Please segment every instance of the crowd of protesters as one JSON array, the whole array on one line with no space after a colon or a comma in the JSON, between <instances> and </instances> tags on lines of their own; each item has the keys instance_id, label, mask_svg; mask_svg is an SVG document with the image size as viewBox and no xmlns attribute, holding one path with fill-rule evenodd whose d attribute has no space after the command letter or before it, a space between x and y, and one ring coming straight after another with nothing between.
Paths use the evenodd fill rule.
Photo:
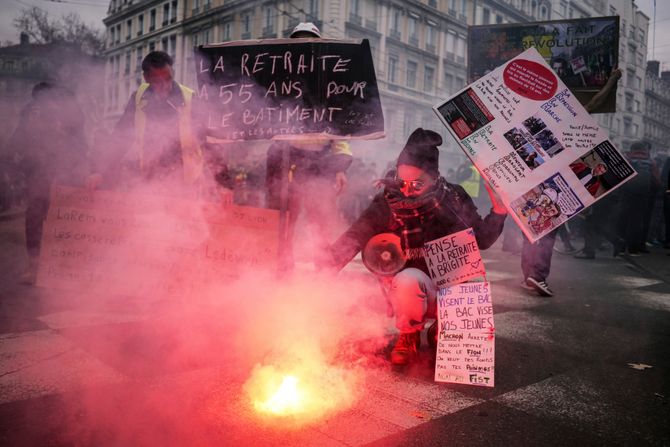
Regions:
<instances>
[{"instance_id":1,"label":"crowd of protesters","mask_svg":"<svg viewBox=\"0 0 670 447\"><path fill-rule=\"evenodd\" d=\"M167 178L175 178L197 190L200 198L204 188L223 188L235 204L279 209L279 188L282 145L273 143L268 152L234 161L223 155L234 150L205 144L199 135L198 116L192 103L194 91L172 80L172 58L163 52L151 52L142 63L145 80L129 100L123 115L112 135L96 136L92 145L100 152L117 154L112 161L91 156L84 132L84 119L74 94L59 86L48 83L38 83L13 135L3 150L0 174L0 212L18 204L26 210L26 243L33 277L39 250L42 224L48 209L49 186L54 182L90 187L114 187L124 175L146 182ZM545 239L551 243L547 252L564 251L580 259L593 259L608 241L613 255L641 256L649 252L650 245L670 248L670 160L666 155L652 158L651 147L646 141L635 141L624 153L638 175L608 195ZM320 150L303 147L305 142L286 142L289 152L289 207L293 226L301 209L308 220L315 209L322 209L343 225L352 225L379 193L379 181L396 167L394 162L366 160L350 150L347 141L317 141ZM471 162L464 159L460 165L451 164L444 169L444 179L462 187L479 210L486 211L492 206L483 180ZM522 243L518 229L509 221L504 230L503 251L519 251L532 245ZM302 24L293 37L321 38L318 29ZM112 138L122 142L131 158L122 151L100 151L100 146L109 145ZM323 194L309 195L327 189L314 187L317 181L332 184L328 200L323 200ZM583 247L577 253L578 239L584 237ZM555 248L553 243L558 234L562 243ZM548 291L543 278L534 279ZM149 146L145 141L150 132L152 140ZM205 185L204 178L214 180ZM217 197L215 192L205 197Z\"/></svg>"}]
</instances>

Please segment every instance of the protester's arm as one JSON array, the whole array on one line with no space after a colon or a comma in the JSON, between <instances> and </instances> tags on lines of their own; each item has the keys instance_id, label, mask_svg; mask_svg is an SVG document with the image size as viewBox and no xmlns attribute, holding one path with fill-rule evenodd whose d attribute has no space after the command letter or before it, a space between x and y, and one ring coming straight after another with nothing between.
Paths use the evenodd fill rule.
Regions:
<instances>
[{"instance_id":1,"label":"protester's arm","mask_svg":"<svg viewBox=\"0 0 670 447\"><path fill-rule=\"evenodd\" d=\"M387 226L389 221L390 213L388 206L382 194L378 194L373 201L361 215L329 248L330 260L330 267L334 268L339 271L351 261L359 251L361 251L370 238L379 233L388 231Z\"/></svg>"},{"instance_id":2,"label":"protester's arm","mask_svg":"<svg viewBox=\"0 0 670 447\"><path fill-rule=\"evenodd\" d=\"M587 112L591 113L602 105L612 92L618 81L622 75L622 70L618 69L613 70L609 78L606 83L591 99L584 107Z\"/></svg>"},{"instance_id":3,"label":"protester's arm","mask_svg":"<svg viewBox=\"0 0 670 447\"><path fill-rule=\"evenodd\" d=\"M470 197L461 186L454 185L457 194L462 205L460 216L469 226L473 228L478 245L481 250L486 249L493 245L502 232L507 212L501 213L495 211L496 206L500 207L502 204L497 198L491 197L494 207L484 219L478 214L476 206ZM487 189L491 194L490 188Z\"/></svg>"},{"instance_id":4,"label":"protester's arm","mask_svg":"<svg viewBox=\"0 0 670 447\"><path fill-rule=\"evenodd\" d=\"M490 186L488 182L484 181L484 186L486 189L492 204L492 212L496 214L505 215L507 214L507 210L502 201L499 197L493 190Z\"/></svg>"}]
</instances>

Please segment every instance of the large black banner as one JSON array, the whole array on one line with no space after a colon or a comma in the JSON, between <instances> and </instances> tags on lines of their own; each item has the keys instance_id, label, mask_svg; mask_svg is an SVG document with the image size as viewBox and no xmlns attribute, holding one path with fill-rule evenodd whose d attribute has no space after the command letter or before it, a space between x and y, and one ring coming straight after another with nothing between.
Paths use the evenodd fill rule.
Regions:
<instances>
[{"instance_id":1,"label":"large black banner","mask_svg":"<svg viewBox=\"0 0 670 447\"><path fill-rule=\"evenodd\" d=\"M368 40L354 41L299 39L273 39L269 40L241 41L198 47L196 51L196 68L198 75L198 98L206 106L208 137L223 141L294 138L315 136L342 139L374 139L384 137L384 123L370 47Z\"/></svg>"},{"instance_id":2,"label":"large black banner","mask_svg":"<svg viewBox=\"0 0 670 447\"><path fill-rule=\"evenodd\" d=\"M583 105L587 104L591 99L606 83L612 71L618 64L619 26L619 16L496 25L473 26L469 28L468 43L468 77L470 83L517 56L531 46L535 47ZM593 112L615 112L616 91L613 91L603 105Z\"/></svg>"}]
</instances>

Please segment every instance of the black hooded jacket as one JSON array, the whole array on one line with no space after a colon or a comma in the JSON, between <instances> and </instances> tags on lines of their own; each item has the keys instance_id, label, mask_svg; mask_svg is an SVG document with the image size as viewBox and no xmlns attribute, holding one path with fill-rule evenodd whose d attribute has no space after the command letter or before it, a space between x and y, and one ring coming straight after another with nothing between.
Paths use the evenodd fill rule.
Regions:
<instances>
[{"instance_id":1,"label":"black hooded jacket","mask_svg":"<svg viewBox=\"0 0 670 447\"><path fill-rule=\"evenodd\" d=\"M470 197L461 186L448 183L443 179L439 179L447 192L439 202L439 207L427 212L421 216L419 224L421 228L420 237L412 242L410 247L402 246L405 252L417 252L425 243L468 228L473 228L479 248L487 249L496 241L502 231L506 215L494 213L492 209L484 219L478 214L477 209ZM358 252L362 250L370 238L379 233L395 233L402 238L403 224L394 217L388 202L388 186L382 193L378 194L370 205L343 235L339 237L330 247L330 253L334 265L338 270L344 267ZM413 256L404 267L416 267L428 274L428 269L422 256Z\"/></svg>"}]
</instances>

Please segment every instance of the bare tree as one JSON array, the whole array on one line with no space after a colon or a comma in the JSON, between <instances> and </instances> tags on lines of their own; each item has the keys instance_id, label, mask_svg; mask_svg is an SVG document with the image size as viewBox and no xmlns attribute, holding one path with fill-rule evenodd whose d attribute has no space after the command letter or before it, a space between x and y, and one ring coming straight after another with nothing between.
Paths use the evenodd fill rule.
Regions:
<instances>
[{"instance_id":1,"label":"bare tree","mask_svg":"<svg viewBox=\"0 0 670 447\"><path fill-rule=\"evenodd\" d=\"M63 16L59 19L50 19L47 12L37 7L22 9L18 16L14 18L14 27L20 31L27 33L35 43L47 43L62 42L77 45L82 51L94 55L100 55L104 49L104 34L102 30L94 28L84 23L78 14L72 13Z\"/></svg>"}]
</instances>

